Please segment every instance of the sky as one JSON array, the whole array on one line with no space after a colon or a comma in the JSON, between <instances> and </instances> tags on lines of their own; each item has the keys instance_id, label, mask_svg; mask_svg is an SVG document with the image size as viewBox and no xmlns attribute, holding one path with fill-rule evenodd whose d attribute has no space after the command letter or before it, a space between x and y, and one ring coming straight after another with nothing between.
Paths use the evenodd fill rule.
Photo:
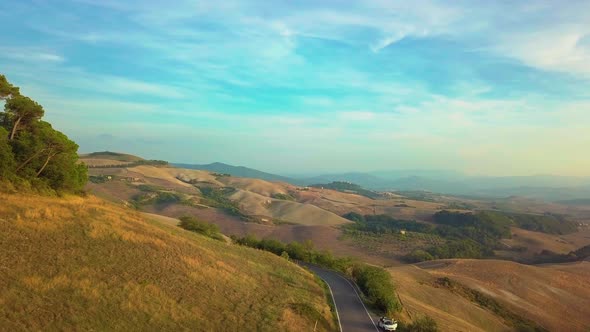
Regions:
<instances>
[{"instance_id":1,"label":"sky","mask_svg":"<svg viewBox=\"0 0 590 332\"><path fill-rule=\"evenodd\" d=\"M0 1L0 72L46 109L46 119L80 145L80 152L119 151L172 162L203 163L218 161L285 174L400 169L446 169L481 175L530 175L535 174L590 175L590 1L444 1L424 0L402 1L269 1L51 0Z\"/></svg>"}]
</instances>

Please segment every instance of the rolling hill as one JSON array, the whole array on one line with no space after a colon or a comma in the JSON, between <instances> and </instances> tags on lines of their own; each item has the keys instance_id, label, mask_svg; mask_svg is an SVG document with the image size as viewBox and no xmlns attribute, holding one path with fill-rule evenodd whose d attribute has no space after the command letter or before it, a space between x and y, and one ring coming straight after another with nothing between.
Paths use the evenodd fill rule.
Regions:
<instances>
[{"instance_id":1,"label":"rolling hill","mask_svg":"<svg viewBox=\"0 0 590 332\"><path fill-rule=\"evenodd\" d=\"M387 170L371 172L354 172L336 173L302 177L289 177L270 173L243 166L235 166L219 162L207 164L200 164L174 163L173 166L180 168L202 170L223 174L229 174L236 177L259 179L274 182L282 182L300 186L341 181L350 182L370 190L389 191L423 191L447 194L477 197L498 198L512 196L519 196L550 201L574 200L578 201L590 199L590 178L586 177L539 175L531 176L467 176L458 172L442 170ZM143 161L143 158L127 154L104 151L81 155L81 159L89 165L96 166L112 165Z\"/></svg>"},{"instance_id":2,"label":"rolling hill","mask_svg":"<svg viewBox=\"0 0 590 332\"><path fill-rule=\"evenodd\" d=\"M135 162L145 160L145 159L134 155L107 151L100 152L96 152L85 154L81 154L80 157L82 159L102 159L118 161L123 162Z\"/></svg>"},{"instance_id":3,"label":"rolling hill","mask_svg":"<svg viewBox=\"0 0 590 332\"><path fill-rule=\"evenodd\" d=\"M298 331L313 330L317 321L318 330L333 331L335 326L323 289L310 273L278 256L204 237L158 221L146 219L136 212L117 206L94 197L44 197L0 194L0 230L2 234L0 249L4 254L0 256L0 326L6 330L181 330L204 331L218 330L225 326L229 329Z\"/></svg>"},{"instance_id":4,"label":"rolling hill","mask_svg":"<svg viewBox=\"0 0 590 332\"><path fill-rule=\"evenodd\" d=\"M294 184L301 184L301 181L287 177L273 174L242 166L234 166L218 162L201 165L176 163L172 165L179 168L203 170L224 174L229 174L233 176L240 177L260 179L268 181L279 182L284 182Z\"/></svg>"},{"instance_id":5,"label":"rolling hill","mask_svg":"<svg viewBox=\"0 0 590 332\"><path fill-rule=\"evenodd\" d=\"M399 287L399 294L409 315L427 314L435 319L442 330L491 331L504 331L514 329L506 313L509 312L551 331L587 331L590 326L590 290L587 286L587 281L590 277L590 262L536 266L524 265L512 262L492 260L461 260L457 259L421 263L416 266L402 266L389 269L394 280L405 287ZM446 278L475 294L484 294L479 297L480 304L475 298L467 297L451 288L443 287L438 283L442 278Z\"/></svg>"}]
</instances>

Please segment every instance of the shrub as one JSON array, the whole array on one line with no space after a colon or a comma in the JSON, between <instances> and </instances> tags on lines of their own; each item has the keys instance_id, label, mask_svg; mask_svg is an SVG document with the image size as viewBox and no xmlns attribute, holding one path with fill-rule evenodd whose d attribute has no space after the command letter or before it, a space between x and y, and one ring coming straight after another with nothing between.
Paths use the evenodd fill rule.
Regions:
<instances>
[{"instance_id":1,"label":"shrub","mask_svg":"<svg viewBox=\"0 0 590 332\"><path fill-rule=\"evenodd\" d=\"M363 265L357 265L353 267L352 275L359 287L368 298L368 301L377 309L387 313L400 312L402 308L395 293L395 287L388 272L381 268L373 266Z\"/></svg>"},{"instance_id":2,"label":"shrub","mask_svg":"<svg viewBox=\"0 0 590 332\"><path fill-rule=\"evenodd\" d=\"M189 216L182 216L180 220L179 226L184 229L204 235L217 240L224 240L217 225L201 221L193 217Z\"/></svg>"},{"instance_id":3,"label":"shrub","mask_svg":"<svg viewBox=\"0 0 590 332\"><path fill-rule=\"evenodd\" d=\"M271 197L276 199L292 201L295 201L295 198L289 194L281 193L274 193L276 194L272 194Z\"/></svg>"},{"instance_id":4,"label":"shrub","mask_svg":"<svg viewBox=\"0 0 590 332\"><path fill-rule=\"evenodd\" d=\"M329 251L318 251L313 248L313 244L310 240L303 243L293 241L285 245L279 241L270 239L258 240L249 234L248 236L242 238L232 237L232 240L238 244L272 252L277 255L302 261L345 273L353 278L363 293L367 296L368 302L378 310L388 313L397 312L401 311L402 306L397 297L394 285L388 272L382 268L360 264L353 264L353 260L348 257L340 258L334 257Z\"/></svg>"},{"instance_id":5,"label":"shrub","mask_svg":"<svg viewBox=\"0 0 590 332\"><path fill-rule=\"evenodd\" d=\"M419 262L433 260L434 258L429 252L419 249L415 249L409 254L404 257L405 260L410 263L414 263Z\"/></svg>"}]
</instances>

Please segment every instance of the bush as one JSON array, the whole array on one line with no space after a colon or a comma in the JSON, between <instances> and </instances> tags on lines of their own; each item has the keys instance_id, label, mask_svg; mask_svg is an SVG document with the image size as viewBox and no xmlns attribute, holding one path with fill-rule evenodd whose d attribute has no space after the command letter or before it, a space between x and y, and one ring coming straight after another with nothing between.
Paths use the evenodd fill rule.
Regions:
<instances>
[{"instance_id":1,"label":"bush","mask_svg":"<svg viewBox=\"0 0 590 332\"><path fill-rule=\"evenodd\" d=\"M189 216L182 216L180 220L179 226L184 229L204 235L217 240L224 240L217 225L201 221L193 217Z\"/></svg>"},{"instance_id":2,"label":"bush","mask_svg":"<svg viewBox=\"0 0 590 332\"><path fill-rule=\"evenodd\" d=\"M405 260L410 263L415 263L425 261L433 260L434 258L429 252L419 249L415 249L409 254L404 257L404 261Z\"/></svg>"},{"instance_id":3,"label":"bush","mask_svg":"<svg viewBox=\"0 0 590 332\"><path fill-rule=\"evenodd\" d=\"M289 194L279 193L274 193L276 194L272 194L271 197L276 199L292 201L295 201L295 198Z\"/></svg>"},{"instance_id":4,"label":"bush","mask_svg":"<svg viewBox=\"0 0 590 332\"><path fill-rule=\"evenodd\" d=\"M363 265L357 265L353 267L352 275L359 287L368 298L368 301L377 309L386 313L400 312L403 306L399 302L395 292L395 287L388 272L381 268L373 266Z\"/></svg>"},{"instance_id":5,"label":"bush","mask_svg":"<svg viewBox=\"0 0 590 332\"><path fill-rule=\"evenodd\" d=\"M286 245L279 241L271 239L258 240L250 235L240 238L234 236L232 239L235 243L271 252L282 257L294 259L317 265L344 273L352 277L362 291L367 297L369 303L377 309L384 312L389 313L397 312L401 311L402 306L397 297L394 285L388 272L382 268L360 264L354 264L351 258L347 257L341 258L337 258L327 251L318 251L313 248L313 243L309 240L303 243L294 241Z\"/></svg>"}]
</instances>

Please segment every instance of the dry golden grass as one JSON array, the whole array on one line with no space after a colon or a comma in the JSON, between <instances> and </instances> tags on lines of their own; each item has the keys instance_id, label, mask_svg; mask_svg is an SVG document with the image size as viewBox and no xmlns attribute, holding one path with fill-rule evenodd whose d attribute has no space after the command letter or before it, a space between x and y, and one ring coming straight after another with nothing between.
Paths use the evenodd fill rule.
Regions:
<instances>
[{"instance_id":1,"label":"dry golden grass","mask_svg":"<svg viewBox=\"0 0 590 332\"><path fill-rule=\"evenodd\" d=\"M142 218L140 214L116 206L94 197L83 198L77 197L55 198L0 194L0 251L0 326L5 330L119 330L123 331L144 330L170 331L174 330L211 331L223 330L266 331L297 331L312 330L317 318L320 330L331 330L335 328L323 291L310 273L272 254L217 241ZM312 310L302 314L293 309L308 304Z\"/></svg>"},{"instance_id":2,"label":"dry golden grass","mask_svg":"<svg viewBox=\"0 0 590 332\"><path fill-rule=\"evenodd\" d=\"M590 327L590 289L587 284L590 279L590 262L536 266L526 265L506 261L492 260L467 260L456 259L425 262L417 265L426 269L409 266L391 268L392 277L403 287L399 287L399 294L407 309L426 312L437 320L444 330L475 330L463 327L463 321L483 330L501 330L503 325L494 324L490 321L491 313L445 289L432 287L432 281L439 277L448 277L469 287L492 297L517 314L534 322L551 331L587 331Z\"/></svg>"},{"instance_id":3,"label":"dry golden grass","mask_svg":"<svg viewBox=\"0 0 590 332\"><path fill-rule=\"evenodd\" d=\"M231 176L229 177L223 177L219 178L220 182L224 183L224 185L238 188L265 196L269 197L274 194L287 194L291 191L294 191L296 187L292 185L286 183L280 182L271 182L259 179L247 178L235 177Z\"/></svg>"},{"instance_id":4,"label":"dry golden grass","mask_svg":"<svg viewBox=\"0 0 590 332\"><path fill-rule=\"evenodd\" d=\"M221 182L217 181L215 176L213 176L210 172L198 170L181 169L170 167L158 167L143 165L140 166L129 168L129 171L135 172L147 177L169 181L174 184L192 187L192 185L179 180L177 177L181 176L193 180L205 182L219 186L224 186Z\"/></svg>"},{"instance_id":5,"label":"dry golden grass","mask_svg":"<svg viewBox=\"0 0 590 332\"><path fill-rule=\"evenodd\" d=\"M543 250L549 250L556 253L562 254L566 254L579 248L575 243L567 240L564 236L530 231L514 227L511 228L512 237L509 239L503 239L501 242L512 247L527 247L523 252L507 251L498 251L497 253L499 257L507 257L519 260L531 259Z\"/></svg>"},{"instance_id":6,"label":"dry golden grass","mask_svg":"<svg viewBox=\"0 0 590 332\"><path fill-rule=\"evenodd\" d=\"M441 331L506 331L511 329L504 324L500 318L476 305L468 300L443 288L437 288L433 286L435 277L425 270L420 269L412 265L389 268L393 279L398 286L398 294L404 306L402 314L406 320L413 320L423 315L427 315L436 320Z\"/></svg>"},{"instance_id":7,"label":"dry golden grass","mask_svg":"<svg viewBox=\"0 0 590 332\"><path fill-rule=\"evenodd\" d=\"M249 191L239 189L228 198L237 202L242 206L246 213L253 215L266 216L295 224L308 225L336 225L349 223L349 221L331 212L322 209L313 205L271 198Z\"/></svg>"}]
</instances>

